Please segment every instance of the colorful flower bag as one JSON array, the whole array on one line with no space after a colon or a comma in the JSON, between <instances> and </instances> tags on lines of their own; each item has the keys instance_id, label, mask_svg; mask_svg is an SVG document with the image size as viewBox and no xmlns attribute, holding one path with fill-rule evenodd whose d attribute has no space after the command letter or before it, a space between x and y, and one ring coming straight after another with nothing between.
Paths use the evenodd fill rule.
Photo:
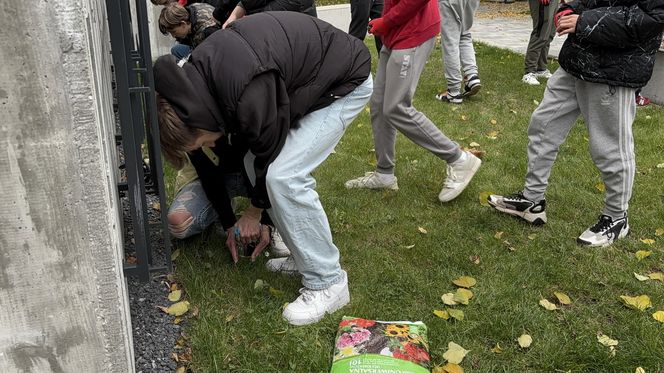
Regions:
<instances>
[{"instance_id":1,"label":"colorful flower bag","mask_svg":"<svg viewBox=\"0 0 664 373\"><path fill-rule=\"evenodd\" d=\"M331 373L388 372L395 373L430 373L430 359L426 325L422 322L396 321L378 321L344 316L339 325L335 346L335 353L332 366Z\"/></svg>"}]
</instances>

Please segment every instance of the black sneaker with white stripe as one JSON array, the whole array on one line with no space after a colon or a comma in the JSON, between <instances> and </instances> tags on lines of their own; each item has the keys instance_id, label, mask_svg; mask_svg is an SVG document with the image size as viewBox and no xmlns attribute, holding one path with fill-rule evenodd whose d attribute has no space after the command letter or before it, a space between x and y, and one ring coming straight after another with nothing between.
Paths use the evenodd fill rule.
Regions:
<instances>
[{"instance_id":1,"label":"black sneaker with white stripe","mask_svg":"<svg viewBox=\"0 0 664 373\"><path fill-rule=\"evenodd\" d=\"M605 215L601 215L598 222L589 228L577 238L577 243L581 245L592 247L603 247L608 246L615 242L617 239L624 238L629 232L628 220L626 215L622 218L614 220L609 216Z\"/></svg>"},{"instance_id":2,"label":"black sneaker with white stripe","mask_svg":"<svg viewBox=\"0 0 664 373\"><path fill-rule=\"evenodd\" d=\"M537 202L528 199L523 196L522 191L508 196L492 195L488 197L488 204L497 210L522 219L534 225L541 225L547 222L546 212L545 211L546 203L544 199Z\"/></svg>"},{"instance_id":3,"label":"black sneaker with white stripe","mask_svg":"<svg viewBox=\"0 0 664 373\"><path fill-rule=\"evenodd\" d=\"M467 77L466 80L464 87L464 91L462 95L463 97L467 97L472 96L478 93L481 88L481 82L478 76L477 75L474 75Z\"/></svg>"}]
</instances>

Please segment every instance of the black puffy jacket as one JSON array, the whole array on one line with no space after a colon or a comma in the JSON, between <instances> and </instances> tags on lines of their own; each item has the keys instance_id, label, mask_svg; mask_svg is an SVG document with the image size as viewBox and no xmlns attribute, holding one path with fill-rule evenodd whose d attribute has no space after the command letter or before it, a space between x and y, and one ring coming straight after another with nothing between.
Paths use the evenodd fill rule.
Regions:
<instances>
[{"instance_id":1,"label":"black puffy jacket","mask_svg":"<svg viewBox=\"0 0 664 373\"><path fill-rule=\"evenodd\" d=\"M660 45L664 28L664 0L577 0L561 5L559 12L568 9L579 15L575 33L569 34L560 52L559 59L560 65L565 71L578 78L587 81L634 88L645 86L651 77L656 53Z\"/></svg>"},{"instance_id":2,"label":"black puffy jacket","mask_svg":"<svg viewBox=\"0 0 664 373\"><path fill-rule=\"evenodd\" d=\"M246 17L234 22L227 28L211 35L193 51L189 61L181 69L172 56L161 56L154 65L155 88L173 107L179 116L187 125L212 131L221 131L244 139L255 156L254 169L257 181L251 203L258 208L270 208L265 182L269 164L278 156L286 140L289 130L298 126L300 117L329 105L339 98L351 92L370 76L371 56L363 42L329 24L310 16L294 12L265 12Z\"/></svg>"}]
</instances>

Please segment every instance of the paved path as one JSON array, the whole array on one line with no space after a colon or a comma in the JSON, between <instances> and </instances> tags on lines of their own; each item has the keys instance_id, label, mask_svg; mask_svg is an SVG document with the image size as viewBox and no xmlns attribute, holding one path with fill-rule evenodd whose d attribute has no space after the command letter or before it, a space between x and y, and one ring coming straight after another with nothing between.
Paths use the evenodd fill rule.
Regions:
<instances>
[{"instance_id":1,"label":"paved path","mask_svg":"<svg viewBox=\"0 0 664 373\"><path fill-rule=\"evenodd\" d=\"M474 41L479 41L492 46L508 49L523 54L525 54L530 34L532 30L532 22L530 18L511 18L500 17L496 18L475 18L471 33ZM549 53L551 57L557 58L565 38L556 36L551 45Z\"/></svg>"}]
</instances>

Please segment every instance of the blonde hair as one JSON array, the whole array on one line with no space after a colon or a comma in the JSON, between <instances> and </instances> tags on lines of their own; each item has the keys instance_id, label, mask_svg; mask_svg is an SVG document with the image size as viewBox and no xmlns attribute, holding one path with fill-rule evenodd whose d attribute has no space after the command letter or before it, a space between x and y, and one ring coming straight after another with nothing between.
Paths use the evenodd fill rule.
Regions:
<instances>
[{"instance_id":1,"label":"blonde hair","mask_svg":"<svg viewBox=\"0 0 664 373\"><path fill-rule=\"evenodd\" d=\"M177 3L170 3L164 7L161 11L158 23L159 23L159 29L162 34L167 35L169 31L181 24L183 22L189 22L190 18L190 15L187 9L186 9Z\"/></svg>"},{"instance_id":2,"label":"blonde hair","mask_svg":"<svg viewBox=\"0 0 664 373\"><path fill-rule=\"evenodd\" d=\"M197 139L201 134L199 129L193 128L186 125L179 117L169 102L159 94L156 95L157 105L157 114L160 132L161 151L166 159L178 169L183 167L187 160L186 153L186 149L190 146L194 145Z\"/></svg>"}]
</instances>

